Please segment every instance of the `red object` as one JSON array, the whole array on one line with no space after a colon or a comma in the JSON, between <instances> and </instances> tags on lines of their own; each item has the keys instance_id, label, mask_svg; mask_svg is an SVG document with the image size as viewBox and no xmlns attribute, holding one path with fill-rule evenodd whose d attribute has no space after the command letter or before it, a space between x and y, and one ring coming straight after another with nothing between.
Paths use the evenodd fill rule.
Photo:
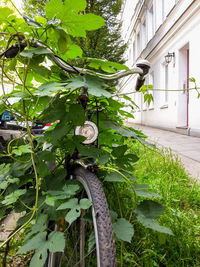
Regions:
<instances>
[{"instance_id":1,"label":"red object","mask_svg":"<svg viewBox=\"0 0 200 267\"><path fill-rule=\"evenodd\" d=\"M52 124L51 123L47 123L47 124L44 125L46 126L51 126Z\"/></svg>"}]
</instances>

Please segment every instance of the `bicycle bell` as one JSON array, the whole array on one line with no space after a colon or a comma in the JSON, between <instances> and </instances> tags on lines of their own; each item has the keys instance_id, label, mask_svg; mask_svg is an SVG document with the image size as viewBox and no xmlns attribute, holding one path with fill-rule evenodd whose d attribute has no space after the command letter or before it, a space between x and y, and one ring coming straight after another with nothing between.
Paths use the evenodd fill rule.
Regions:
<instances>
[{"instance_id":1,"label":"bicycle bell","mask_svg":"<svg viewBox=\"0 0 200 267\"><path fill-rule=\"evenodd\" d=\"M98 129L95 123L91 121L85 121L85 122L83 126L77 126L75 129L75 135L78 135L86 137L86 139L81 143L86 144L90 144L92 143L97 139L98 135Z\"/></svg>"}]
</instances>

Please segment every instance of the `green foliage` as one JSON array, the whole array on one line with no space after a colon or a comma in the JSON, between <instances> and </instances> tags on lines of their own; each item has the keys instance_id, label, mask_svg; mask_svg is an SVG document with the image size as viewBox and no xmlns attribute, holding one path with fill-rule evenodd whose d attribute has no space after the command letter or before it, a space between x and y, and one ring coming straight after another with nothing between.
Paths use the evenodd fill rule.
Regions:
<instances>
[{"instance_id":1,"label":"green foliage","mask_svg":"<svg viewBox=\"0 0 200 267\"><path fill-rule=\"evenodd\" d=\"M128 221L123 218L121 218L117 220L116 223L113 224L113 229L118 239L119 238L121 240L129 242L131 242L131 240L134 234L134 230L132 224L128 222Z\"/></svg>"},{"instance_id":2,"label":"green foliage","mask_svg":"<svg viewBox=\"0 0 200 267\"><path fill-rule=\"evenodd\" d=\"M77 152L86 160L92 158L94 163L100 164L96 171L102 181L105 180L105 191L111 186L111 191L120 184L123 188L128 185L132 189L125 193L131 201L130 219L120 208L120 218L113 219L113 227L118 240L131 242L134 233L132 217L136 218L134 211L136 207L136 195L146 194L137 189L134 172L136 163L140 159L135 151L129 151L127 144L128 140L138 140L145 144L144 135L134 129L123 126L123 117L131 117L132 114L124 111L125 104L116 100L114 96L116 89L98 78L91 75L71 75L59 69L52 60L52 52L61 55L65 60L82 56L79 37L85 37L88 31L101 28L104 24L102 17L88 13L89 7L85 0L68 1L52 0L46 4L43 17L30 18L26 16L20 17L7 7L1 9L0 18L3 37L0 41L2 53L13 44L22 40L27 43L27 47L13 59L2 55L1 60L1 75L3 92L8 84L12 85L9 93L4 92L1 98L0 110L9 110L17 120L17 124L26 122L22 131L16 139L11 140L1 153L0 186L1 193L0 197L1 219L13 210L24 215L17 222L19 228L16 233L26 228L26 236L23 246L19 249L18 254L22 254L32 250L34 254L29 266L43 266L47 256L47 251L53 252L62 251L65 245L64 233L54 231L54 229L47 229L47 221L54 221L58 226L62 217L69 223L64 226L65 233L69 234L68 228L80 215L91 207L91 201L81 196L81 186L69 178L63 165L67 155L73 155L72 162ZM99 130L99 142L87 147L82 144L84 137L74 135L74 127L83 125L86 120L98 122ZM86 60L92 68L100 69L109 73L128 68L117 63L90 58ZM33 136L30 130L37 118L43 123L52 123L51 127L41 136ZM151 227L160 232L164 232L162 227L143 220L150 219L140 204L138 210L143 219L138 220L147 227L151 224ZM87 109L84 109L80 104L80 91L88 89ZM33 41L43 43L44 48L32 48ZM94 243L91 235L87 246L90 250ZM113 14L117 15L119 10L114 8L114 1L111 9ZM148 197L152 198L157 197L150 190ZM103 1L101 12L105 11L105 1ZM126 97L130 104L134 105L131 99Z\"/></svg>"}]
</instances>

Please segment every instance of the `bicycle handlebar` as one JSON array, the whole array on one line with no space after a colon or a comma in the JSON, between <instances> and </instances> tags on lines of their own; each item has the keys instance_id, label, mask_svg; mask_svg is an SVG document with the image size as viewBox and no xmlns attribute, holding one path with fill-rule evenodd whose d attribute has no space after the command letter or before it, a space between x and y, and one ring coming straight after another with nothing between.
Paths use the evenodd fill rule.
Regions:
<instances>
[{"instance_id":1,"label":"bicycle handlebar","mask_svg":"<svg viewBox=\"0 0 200 267\"><path fill-rule=\"evenodd\" d=\"M146 60L142 60L137 63L135 67L132 68L128 71L125 70L119 71L113 74L105 74L96 72L92 70L86 69L84 69L77 67L72 66L61 58L54 54L52 50L44 45L38 42L33 43L29 45L35 48L39 47L47 49L50 53L46 55L55 63L55 64L65 71L76 74L79 73L83 74L87 74L100 77L101 78L105 80L116 80L123 77L133 74L138 74L138 76L136 84L136 90L138 91L140 87L144 84L145 79L144 77L148 72L150 67L150 63ZM8 58L12 58L16 56L17 55L19 51L22 52L27 45L26 42L22 41L21 42L14 44L4 52L5 53L0 54L0 59L3 55Z\"/></svg>"}]
</instances>

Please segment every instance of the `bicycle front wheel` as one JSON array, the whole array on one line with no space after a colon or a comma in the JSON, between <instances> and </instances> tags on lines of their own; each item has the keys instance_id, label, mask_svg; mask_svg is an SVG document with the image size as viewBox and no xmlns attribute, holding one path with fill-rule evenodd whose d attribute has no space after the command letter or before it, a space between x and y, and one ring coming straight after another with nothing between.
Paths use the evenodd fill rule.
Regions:
<instances>
[{"instance_id":1,"label":"bicycle front wheel","mask_svg":"<svg viewBox=\"0 0 200 267\"><path fill-rule=\"evenodd\" d=\"M83 219L91 212L84 213L81 218L73 225L69 231L70 233L66 238L66 247L64 253L50 253L48 257L47 264L48 267L76 266L87 267L91 266L92 267L96 266L99 267L116 267L116 257L114 237L112 228L112 224L106 199L101 183L96 175L81 167L77 167L74 172L74 178L78 180L82 185L87 196L92 202L92 212L91 210L92 218L92 224L88 223L89 219ZM95 242L93 248L88 251L88 244L91 243L91 237L94 232Z\"/></svg>"}]
</instances>

